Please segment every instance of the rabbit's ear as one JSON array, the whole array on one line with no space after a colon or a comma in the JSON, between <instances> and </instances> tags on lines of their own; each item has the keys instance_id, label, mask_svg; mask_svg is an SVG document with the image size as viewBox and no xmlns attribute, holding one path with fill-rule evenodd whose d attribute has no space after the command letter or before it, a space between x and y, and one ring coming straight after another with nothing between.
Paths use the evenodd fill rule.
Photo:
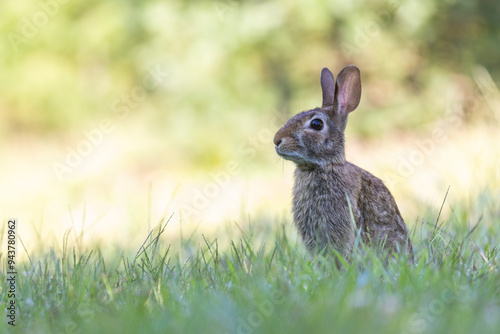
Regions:
<instances>
[{"instance_id":1,"label":"rabbit's ear","mask_svg":"<svg viewBox=\"0 0 500 334\"><path fill-rule=\"evenodd\" d=\"M321 83L323 100L322 105L323 107L330 106L334 104L335 88L335 84L334 77L330 70L327 68L323 68L322 72L321 73Z\"/></svg>"},{"instance_id":2,"label":"rabbit's ear","mask_svg":"<svg viewBox=\"0 0 500 334\"><path fill-rule=\"evenodd\" d=\"M361 85L360 72L357 66L352 65L348 65L342 69L338 75L337 80L336 87L335 102L337 106L337 111L341 116L345 116L349 113L356 109L360 101L361 93Z\"/></svg>"}]
</instances>

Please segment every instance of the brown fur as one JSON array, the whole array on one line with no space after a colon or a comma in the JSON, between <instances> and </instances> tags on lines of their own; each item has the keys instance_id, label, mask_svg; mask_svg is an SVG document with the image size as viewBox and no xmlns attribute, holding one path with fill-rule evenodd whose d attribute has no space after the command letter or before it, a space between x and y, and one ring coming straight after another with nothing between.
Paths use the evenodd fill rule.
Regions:
<instances>
[{"instance_id":1,"label":"brown fur","mask_svg":"<svg viewBox=\"0 0 500 334\"><path fill-rule=\"evenodd\" d=\"M320 250L327 246L332 246L341 254L347 257L352 252L357 233L352 220L354 218L356 228L360 230L363 242L378 245L382 242L387 250L411 251L411 244L409 240L406 227L393 197L381 180L368 172L346 161L344 149L344 131L346 126L348 113L352 112L358 106L361 94L361 85L359 69L352 65L346 67L339 73L336 84L329 69L323 69L321 79L323 94L323 107L300 113L291 118L276 134L274 140L277 153L282 157L296 163L295 180L293 191L293 211L295 223L303 240L308 248ZM324 124L320 130L313 128L311 121L318 119Z\"/></svg>"}]
</instances>

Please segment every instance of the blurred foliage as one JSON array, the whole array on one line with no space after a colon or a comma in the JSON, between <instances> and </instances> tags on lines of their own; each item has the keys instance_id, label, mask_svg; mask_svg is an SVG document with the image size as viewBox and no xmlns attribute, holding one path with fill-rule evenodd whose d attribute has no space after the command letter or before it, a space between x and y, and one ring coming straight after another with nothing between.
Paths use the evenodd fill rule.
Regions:
<instances>
[{"instance_id":1,"label":"blurred foliage","mask_svg":"<svg viewBox=\"0 0 500 334\"><path fill-rule=\"evenodd\" d=\"M157 89L148 92L147 98L133 107L127 121L135 122L175 143L177 148L192 155L191 160L215 164L235 151L235 142L255 133L264 126L270 126L268 120L274 115L290 114L320 105L319 72L325 65L337 73L344 65L354 63L361 68L364 91L359 112L354 112L348 130L361 136L376 136L392 131L422 130L429 123L443 116L448 102L444 99L450 86L458 86L463 96L471 96L479 102L472 105L479 110L484 107L471 74L476 65L484 66L495 82L500 76L500 37L500 2L484 0L333 1L329 0L304 1L226 0L203 1L159 0L127 1L109 0L69 1L45 0L41 2L1 2L0 7L1 16L0 65L2 69L0 108L0 136L22 133L59 136L93 127L103 118L117 119L114 102L140 84L150 67L158 66L169 75Z\"/></svg>"}]
</instances>

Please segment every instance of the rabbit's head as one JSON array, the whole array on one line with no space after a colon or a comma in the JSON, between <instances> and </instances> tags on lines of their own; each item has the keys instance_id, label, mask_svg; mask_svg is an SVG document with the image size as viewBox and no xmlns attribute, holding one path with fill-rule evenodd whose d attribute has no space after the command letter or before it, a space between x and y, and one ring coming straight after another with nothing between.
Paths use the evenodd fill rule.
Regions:
<instances>
[{"instance_id":1,"label":"rabbit's head","mask_svg":"<svg viewBox=\"0 0 500 334\"><path fill-rule=\"evenodd\" d=\"M293 161L300 167L323 166L331 164L341 164L345 162L344 143L344 131L346 126L348 114L357 108L360 100L361 92L360 70L355 66L349 65L342 69L338 75L336 83L332 74L327 68L323 69L321 75L321 83L323 98L322 107L302 112L291 118L275 135L274 142L277 154L285 159Z\"/></svg>"}]
</instances>

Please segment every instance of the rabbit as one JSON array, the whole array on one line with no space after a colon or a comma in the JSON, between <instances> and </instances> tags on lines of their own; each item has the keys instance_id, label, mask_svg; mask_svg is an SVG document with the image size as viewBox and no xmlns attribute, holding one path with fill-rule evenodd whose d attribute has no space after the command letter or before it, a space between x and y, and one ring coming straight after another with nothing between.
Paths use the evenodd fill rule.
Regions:
<instances>
[{"instance_id":1,"label":"rabbit","mask_svg":"<svg viewBox=\"0 0 500 334\"><path fill-rule=\"evenodd\" d=\"M361 92L361 81L358 67L350 65L343 68L338 75L336 83L330 69L322 68L321 81L323 102L321 107L301 112L290 119L279 129L274 138L275 150L279 156L296 164L294 179L292 207L294 222L307 248L312 251L332 246L342 256L348 259L353 250L358 231L364 243L374 246L383 245L383 250L390 253L399 251L412 254L412 247L408 235L407 228L392 194L380 179L346 160L345 155L345 130L349 113L355 110L360 102Z\"/></svg>"}]
</instances>

